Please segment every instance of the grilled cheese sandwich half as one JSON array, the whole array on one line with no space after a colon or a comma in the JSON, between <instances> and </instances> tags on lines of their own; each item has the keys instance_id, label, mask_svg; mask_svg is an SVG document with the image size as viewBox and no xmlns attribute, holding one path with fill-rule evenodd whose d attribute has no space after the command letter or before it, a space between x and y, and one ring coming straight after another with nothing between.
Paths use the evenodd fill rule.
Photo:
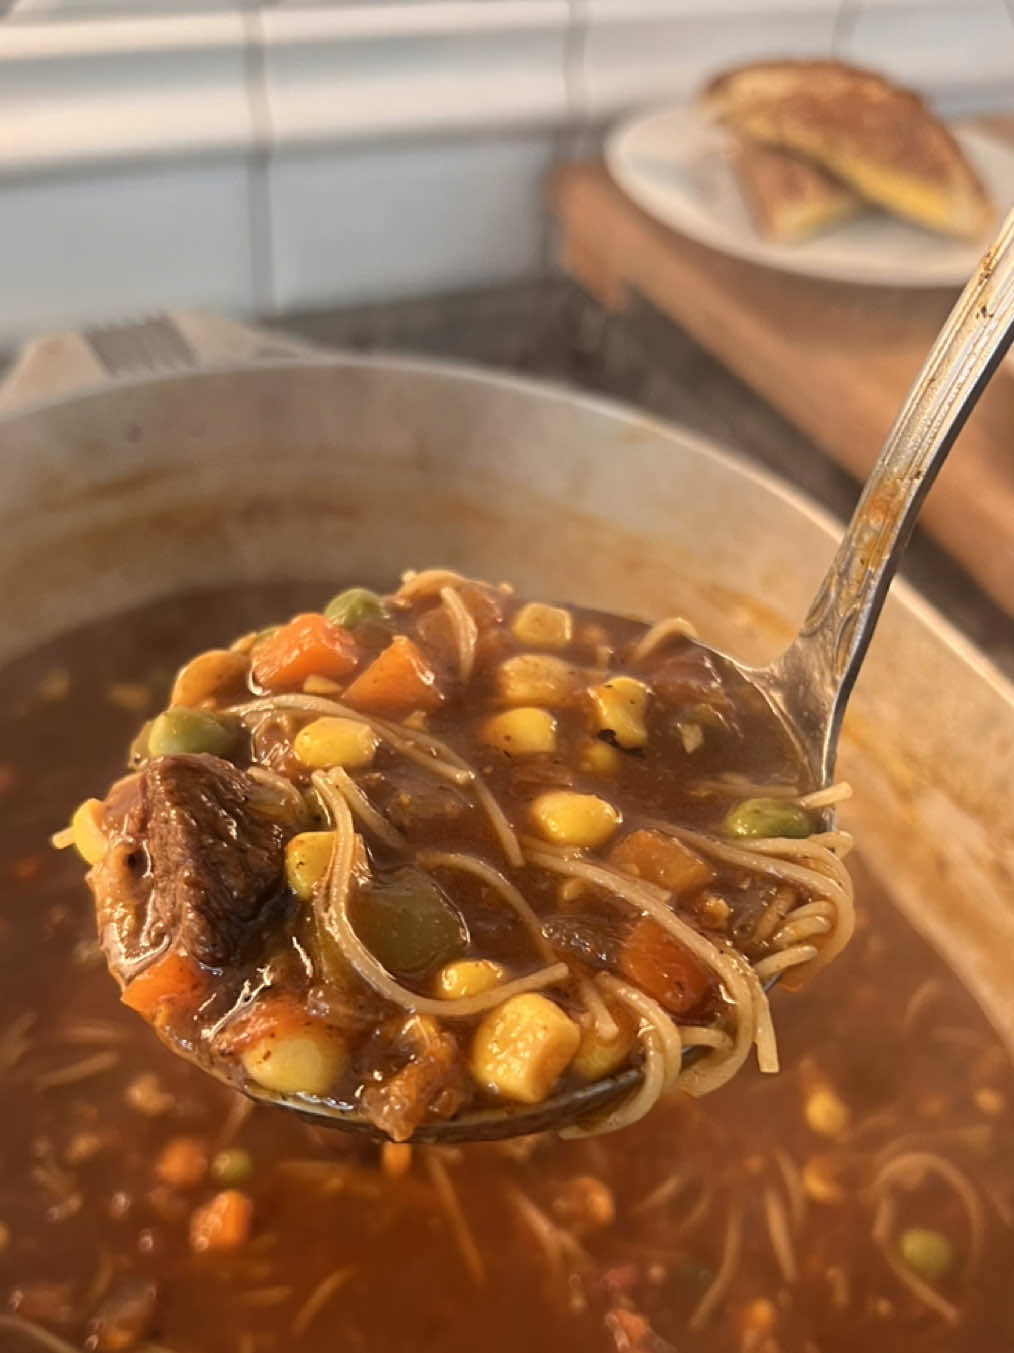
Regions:
<instances>
[{"instance_id":1,"label":"grilled cheese sandwich half","mask_svg":"<svg viewBox=\"0 0 1014 1353\"><path fill-rule=\"evenodd\" d=\"M811 237L861 212L867 204L854 190L813 163L784 151L736 137L729 156L742 193L758 231L768 239L781 243L795 243Z\"/></svg>"},{"instance_id":2,"label":"grilled cheese sandwich half","mask_svg":"<svg viewBox=\"0 0 1014 1353\"><path fill-rule=\"evenodd\" d=\"M931 114L919 96L898 87L876 73L832 61L781 60L748 64L719 76L708 85L700 99L704 111L747 139L804 157L846 184L863 198L922 226L961 238L978 239L988 228L995 212L984 187L947 127Z\"/></svg>"}]
</instances>

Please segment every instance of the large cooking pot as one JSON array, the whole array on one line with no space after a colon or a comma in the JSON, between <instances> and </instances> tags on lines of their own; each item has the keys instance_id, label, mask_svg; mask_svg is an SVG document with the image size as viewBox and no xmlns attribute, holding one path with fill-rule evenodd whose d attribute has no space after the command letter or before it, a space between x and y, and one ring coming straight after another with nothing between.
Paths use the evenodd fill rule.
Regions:
<instances>
[{"instance_id":1,"label":"large cooking pot","mask_svg":"<svg viewBox=\"0 0 1014 1353\"><path fill-rule=\"evenodd\" d=\"M788 639L831 555L839 526L792 490L694 436L611 403L528 381L411 360L306 353L103 383L93 362L91 391L40 398L54 352L65 384L67 342L37 348L3 399L9 407L30 387L35 402L0 419L0 570L5 598L0 657L10 656L81 620L171 591L240 578L320 577L390 584L409 565L443 564L488 578L511 578L521 590L652 618L677 611L693 618L705 639L749 660L767 659ZM908 587L895 583L846 720L840 767L857 791L841 815L900 907L958 970L1014 1053L1014 794L1014 689Z\"/></svg>"}]
</instances>

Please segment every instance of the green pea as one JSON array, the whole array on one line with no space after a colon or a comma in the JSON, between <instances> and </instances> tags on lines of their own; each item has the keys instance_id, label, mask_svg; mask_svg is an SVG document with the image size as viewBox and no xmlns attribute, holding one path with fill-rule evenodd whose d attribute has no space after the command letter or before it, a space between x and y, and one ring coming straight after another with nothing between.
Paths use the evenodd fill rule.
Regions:
<instances>
[{"instance_id":1,"label":"green pea","mask_svg":"<svg viewBox=\"0 0 1014 1353\"><path fill-rule=\"evenodd\" d=\"M368 621L375 621L385 618L386 609L380 596L371 590L359 587L354 587L345 590L331 599L322 612L329 621L347 628L353 629Z\"/></svg>"},{"instance_id":2,"label":"green pea","mask_svg":"<svg viewBox=\"0 0 1014 1353\"><path fill-rule=\"evenodd\" d=\"M209 712L182 708L169 709L158 716L151 725L148 737L147 752L150 757L186 753L209 753L223 756L235 742L235 729Z\"/></svg>"},{"instance_id":3,"label":"green pea","mask_svg":"<svg viewBox=\"0 0 1014 1353\"><path fill-rule=\"evenodd\" d=\"M153 724L153 720L147 720L142 726L131 742L128 751L128 765L133 768L140 766L149 756L149 739Z\"/></svg>"},{"instance_id":4,"label":"green pea","mask_svg":"<svg viewBox=\"0 0 1014 1353\"><path fill-rule=\"evenodd\" d=\"M417 869L405 867L379 878L365 891L357 895L351 909L352 922L359 937L384 967L397 976L421 980L464 951L468 941L468 932L460 913L433 880Z\"/></svg>"},{"instance_id":5,"label":"green pea","mask_svg":"<svg viewBox=\"0 0 1014 1353\"><path fill-rule=\"evenodd\" d=\"M229 1148L219 1151L213 1158L211 1164L211 1175L217 1185L231 1188L243 1186L251 1178L253 1171L253 1160L249 1152L241 1148Z\"/></svg>"},{"instance_id":6,"label":"green pea","mask_svg":"<svg viewBox=\"0 0 1014 1353\"><path fill-rule=\"evenodd\" d=\"M945 1275L952 1266L954 1259L954 1251L950 1240L940 1232L929 1228L913 1227L904 1231L900 1237L899 1250L902 1258L908 1267L921 1277L931 1282L938 1280Z\"/></svg>"},{"instance_id":7,"label":"green pea","mask_svg":"<svg viewBox=\"0 0 1014 1353\"><path fill-rule=\"evenodd\" d=\"M727 836L745 838L763 838L780 837L801 838L809 836L813 829L811 819L805 810L791 801L766 798L754 798L745 800L731 809L727 814L722 825L722 832Z\"/></svg>"}]
</instances>

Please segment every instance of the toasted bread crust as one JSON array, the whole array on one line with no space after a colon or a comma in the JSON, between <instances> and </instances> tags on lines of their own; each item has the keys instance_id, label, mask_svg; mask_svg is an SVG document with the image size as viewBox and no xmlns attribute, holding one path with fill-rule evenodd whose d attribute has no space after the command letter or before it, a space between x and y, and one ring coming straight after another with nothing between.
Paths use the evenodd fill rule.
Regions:
<instances>
[{"instance_id":1,"label":"toasted bread crust","mask_svg":"<svg viewBox=\"0 0 1014 1353\"><path fill-rule=\"evenodd\" d=\"M984 188L949 129L930 112L921 98L873 72L834 61L779 60L748 64L723 73L709 83L699 101L705 112L752 140L804 156L848 184L864 198L919 224L961 237L976 238L988 227L994 211Z\"/></svg>"},{"instance_id":2,"label":"toasted bread crust","mask_svg":"<svg viewBox=\"0 0 1014 1353\"><path fill-rule=\"evenodd\" d=\"M744 198L760 233L774 241L789 243L808 238L860 212L865 201L849 187L813 163L780 149L755 143L736 136L730 158Z\"/></svg>"}]
</instances>

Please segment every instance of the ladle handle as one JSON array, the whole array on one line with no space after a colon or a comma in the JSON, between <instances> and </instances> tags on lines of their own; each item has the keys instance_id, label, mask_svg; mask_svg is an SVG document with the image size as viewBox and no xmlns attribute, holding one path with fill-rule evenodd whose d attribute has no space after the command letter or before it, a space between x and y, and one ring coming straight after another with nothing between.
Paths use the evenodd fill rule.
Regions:
<instances>
[{"instance_id":1,"label":"ladle handle","mask_svg":"<svg viewBox=\"0 0 1014 1353\"><path fill-rule=\"evenodd\" d=\"M1014 214L1013 210L957 301L891 427L833 561L821 583L797 637L770 672L791 720L802 732L821 783L830 778L842 715L890 584L924 498L971 410L1014 338Z\"/></svg>"}]
</instances>

